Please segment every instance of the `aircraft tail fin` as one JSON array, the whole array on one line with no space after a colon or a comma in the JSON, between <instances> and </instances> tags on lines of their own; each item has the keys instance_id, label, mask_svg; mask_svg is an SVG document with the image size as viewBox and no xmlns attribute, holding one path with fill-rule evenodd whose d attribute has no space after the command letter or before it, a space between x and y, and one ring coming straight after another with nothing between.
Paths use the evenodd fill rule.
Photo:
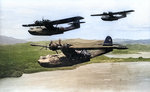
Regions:
<instances>
[{"instance_id":1,"label":"aircraft tail fin","mask_svg":"<svg viewBox=\"0 0 150 92\"><path fill-rule=\"evenodd\" d=\"M77 20L73 22L72 26L74 26L78 28L80 28L80 22L81 21Z\"/></svg>"},{"instance_id":2,"label":"aircraft tail fin","mask_svg":"<svg viewBox=\"0 0 150 92\"><path fill-rule=\"evenodd\" d=\"M103 44L103 46L113 46L113 42L111 37L109 36L107 36Z\"/></svg>"},{"instance_id":3,"label":"aircraft tail fin","mask_svg":"<svg viewBox=\"0 0 150 92\"><path fill-rule=\"evenodd\" d=\"M125 13L121 16L125 17L128 16L126 15L130 13Z\"/></svg>"}]
</instances>

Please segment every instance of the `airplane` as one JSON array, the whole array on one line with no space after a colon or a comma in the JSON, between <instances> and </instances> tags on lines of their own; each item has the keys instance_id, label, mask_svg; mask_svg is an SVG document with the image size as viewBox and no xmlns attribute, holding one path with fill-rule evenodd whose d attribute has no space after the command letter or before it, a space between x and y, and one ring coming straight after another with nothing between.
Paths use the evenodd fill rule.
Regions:
<instances>
[{"instance_id":1,"label":"airplane","mask_svg":"<svg viewBox=\"0 0 150 92\"><path fill-rule=\"evenodd\" d=\"M39 58L38 63L43 67L51 68L52 67L59 67L70 66L81 63L90 61L90 59L109 52L113 51L113 49L118 49L120 50L125 49L129 49L125 46L117 44L113 44L112 39L110 36L107 36L104 42L102 43L104 44L97 44L94 46L74 46L71 44L61 44L61 40L59 40L59 43L53 43L53 41L50 42L49 46L35 44L31 44L31 46L39 46L47 49L48 48L53 51L56 51L57 54L53 55L49 55L44 57L40 57L40 60ZM58 54L57 50L62 50L60 51L64 54ZM86 50L94 50L94 52L90 52Z\"/></svg>"},{"instance_id":2,"label":"airplane","mask_svg":"<svg viewBox=\"0 0 150 92\"><path fill-rule=\"evenodd\" d=\"M127 15L128 14L131 12L134 12L134 10L126 10L128 11L115 12L107 12L109 13L103 12L103 14L94 14L90 16L103 16L100 18L104 21L113 21L123 18L125 18ZM118 15L119 15L119 16L118 17Z\"/></svg>"},{"instance_id":3,"label":"airplane","mask_svg":"<svg viewBox=\"0 0 150 92\"><path fill-rule=\"evenodd\" d=\"M32 24L26 24L21 26L25 27L29 27L31 28L27 31L31 34L34 35L40 35L47 36L59 34L62 34L67 31L75 29L80 28L80 23L86 23L84 22L80 22L81 19L85 19L84 18L80 16L75 16L77 17L72 17L64 19L57 20L53 21L51 21L47 19L46 20L42 19L42 21L38 21L38 20L34 22L36 23ZM58 24L63 24L65 23L69 23L70 26L66 27L57 27ZM53 26L56 25L55 27Z\"/></svg>"}]
</instances>

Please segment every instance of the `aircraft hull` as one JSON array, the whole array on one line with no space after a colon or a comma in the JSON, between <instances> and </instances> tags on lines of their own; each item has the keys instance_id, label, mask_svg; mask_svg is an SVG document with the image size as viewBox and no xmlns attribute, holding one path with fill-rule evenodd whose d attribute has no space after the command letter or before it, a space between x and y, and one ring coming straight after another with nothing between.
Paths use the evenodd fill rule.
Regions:
<instances>
[{"instance_id":1,"label":"aircraft hull","mask_svg":"<svg viewBox=\"0 0 150 92\"><path fill-rule=\"evenodd\" d=\"M92 52L89 53L92 55L85 56L87 55L76 54L76 55L73 53L65 53L65 56L63 53L59 54L52 55L48 55L44 57L40 57L40 60L39 58L38 62L41 66L46 68L59 67L71 66L82 63L90 61L90 59L104 54L112 51L114 49L101 49L103 50L99 50ZM73 57L69 57L71 56L73 55Z\"/></svg>"}]
</instances>

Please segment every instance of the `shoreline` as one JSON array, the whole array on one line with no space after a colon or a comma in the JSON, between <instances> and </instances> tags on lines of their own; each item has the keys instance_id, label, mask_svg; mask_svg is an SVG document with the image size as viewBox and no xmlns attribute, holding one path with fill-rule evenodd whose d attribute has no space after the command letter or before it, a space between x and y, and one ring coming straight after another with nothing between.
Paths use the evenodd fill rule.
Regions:
<instances>
[{"instance_id":1,"label":"shoreline","mask_svg":"<svg viewBox=\"0 0 150 92\"><path fill-rule=\"evenodd\" d=\"M43 91L46 92L55 91L68 92L72 91L83 92L92 92L107 91L112 92L121 91L134 91L141 92L139 91L149 92L150 88L149 89L150 81L149 75L150 69L150 62L146 62L140 61L142 62L130 62L102 63L95 63L84 65L72 70L63 70L53 71L49 72L49 71L35 73L33 74L24 74L22 77L18 78L9 78L1 79L0 85L0 91L5 92L3 91L8 92L14 90L18 92L22 91L23 92L31 91L34 92L39 92ZM15 84L15 85L12 84L16 83Z\"/></svg>"},{"instance_id":2,"label":"shoreline","mask_svg":"<svg viewBox=\"0 0 150 92\"><path fill-rule=\"evenodd\" d=\"M47 71L65 70L71 70L77 68L77 67L89 64L96 63L111 63L115 62L113 63L120 62L138 62L142 61L147 62L145 61L150 62L150 58L146 58L141 56L141 55L150 57L150 52L138 52L142 54L109 54L109 53L104 55L93 58L88 62L83 63L74 65L72 66L62 67L48 68L44 68L40 66L37 62L33 63L35 66L35 64L39 66L34 67L26 68L22 70L23 69L16 69L18 70L12 69L8 71L9 70L6 70L1 72L0 79L3 78L18 78L22 76L24 74L28 74L40 72ZM124 58L122 57L126 57L124 56L128 55L128 57ZM4 69L3 67L2 65L2 69ZM27 65L26 67L28 67ZM118 56L120 57L117 57ZM132 57L133 56L135 57ZM37 67L39 68L36 68Z\"/></svg>"},{"instance_id":3,"label":"shoreline","mask_svg":"<svg viewBox=\"0 0 150 92\"><path fill-rule=\"evenodd\" d=\"M140 58L138 57L146 58L150 58L150 52L139 52L136 54L114 54L108 53L110 54L105 54L105 56L112 58Z\"/></svg>"},{"instance_id":4,"label":"shoreline","mask_svg":"<svg viewBox=\"0 0 150 92\"><path fill-rule=\"evenodd\" d=\"M16 71L11 75L9 77L5 77L1 78L0 79L9 78L19 78L23 76L25 74L31 74L45 72L50 72L55 71L53 72L58 71L70 70L74 70L78 68L83 66L97 63L102 63L100 64L104 63L108 64L109 63L115 63L113 64L120 63L129 63L129 60L128 62L123 62L125 61L121 62L99 62L87 63L83 63L72 66L67 66L69 67L71 67L67 69L67 67L65 67L66 69L61 69L61 66L60 68L59 66L60 69L50 70L40 71L29 73L24 73L20 71ZM131 63L138 62L150 62L150 61L130 61L130 64Z\"/></svg>"}]
</instances>

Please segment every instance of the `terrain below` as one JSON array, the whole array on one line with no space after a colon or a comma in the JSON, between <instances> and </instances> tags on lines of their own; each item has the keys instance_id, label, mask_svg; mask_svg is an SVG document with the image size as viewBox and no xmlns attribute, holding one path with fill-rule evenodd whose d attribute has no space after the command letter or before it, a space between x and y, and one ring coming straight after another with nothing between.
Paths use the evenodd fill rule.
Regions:
<instances>
[{"instance_id":1,"label":"terrain below","mask_svg":"<svg viewBox=\"0 0 150 92\"><path fill-rule=\"evenodd\" d=\"M97 63L89 64L82 66L78 67L77 69L71 70L62 70L54 71L44 72L29 74L23 74L23 76L19 78L6 78L0 79L0 92L27 92L130 92L149 92L150 90L150 62L123 62L119 63Z\"/></svg>"},{"instance_id":2,"label":"terrain below","mask_svg":"<svg viewBox=\"0 0 150 92\"><path fill-rule=\"evenodd\" d=\"M105 54L105 56L112 58L140 58L138 57L146 58L150 58L150 52L138 52L138 54Z\"/></svg>"}]
</instances>

